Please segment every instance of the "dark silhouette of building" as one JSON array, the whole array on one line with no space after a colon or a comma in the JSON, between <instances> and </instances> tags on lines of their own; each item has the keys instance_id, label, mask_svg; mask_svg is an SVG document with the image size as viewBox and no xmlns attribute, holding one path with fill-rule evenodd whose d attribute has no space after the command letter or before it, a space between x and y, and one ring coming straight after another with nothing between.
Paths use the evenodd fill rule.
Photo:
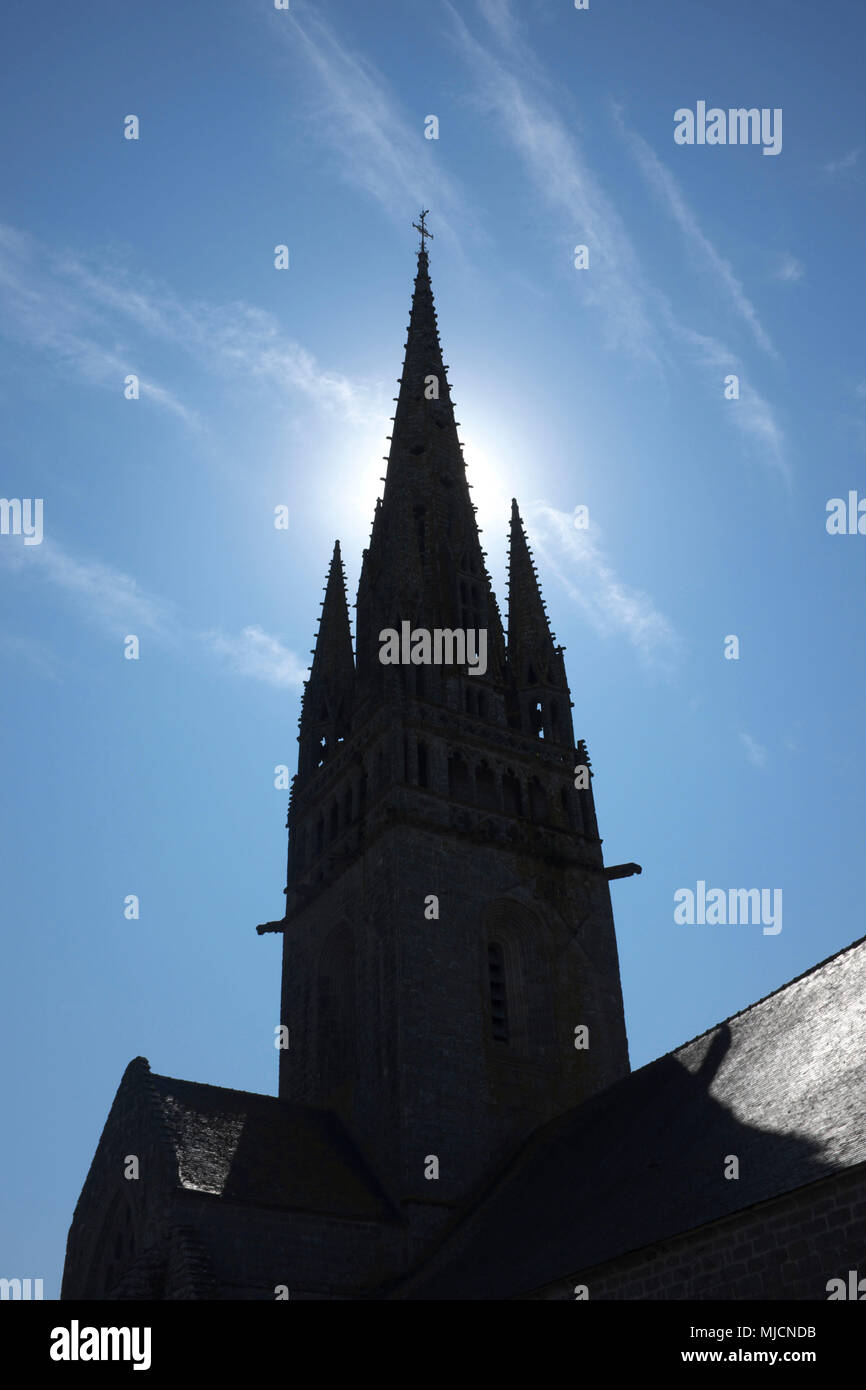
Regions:
<instances>
[{"instance_id":1,"label":"dark silhouette of building","mask_svg":"<svg viewBox=\"0 0 866 1390\"><path fill-rule=\"evenodd\" d=\"M825 1284L862 1259L864 1226L863 1009L866 948L861 942L675 1053L630 1074L609 883L639 868L603 864L585 743L575 744L563 653L551 632L516 501L512 509L507 640L485 565L438 335L423 231L385 485L360 573L354 653L340 551L335 545L300 723L298 770L292 787L285 918L261 928L284 934L281 1020L289 1035L280 1055L279 1099L154 1076L140 1057L125 1072L69 1230L63 1298L572 1298L584 1286L592 1298L826 1297ZM447 634L440 661L389 665L380 658L386 632ZM476 635L470 657L448 644L466 631ZM131 1154L138 1159L138 1179L125 1176Z\"/></svg>"}]
</instances>

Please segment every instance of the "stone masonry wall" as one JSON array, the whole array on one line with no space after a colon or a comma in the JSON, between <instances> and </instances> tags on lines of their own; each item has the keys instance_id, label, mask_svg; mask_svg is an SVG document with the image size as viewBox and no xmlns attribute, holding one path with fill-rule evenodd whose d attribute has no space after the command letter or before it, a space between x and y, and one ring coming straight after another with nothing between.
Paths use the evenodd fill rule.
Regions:
<instances>
[{"instance_id":1,"label":"stone masonry wall","mask_svg":"<svg viewBox=\"0 0 866 1390\"><path fill-rule=\"evenodd\" d=\"M587 1284L590 1300L777 1300L826 1300L828 1279L847 1279L849 1270L858 1270L860 1278L866 1277L866 1164L717 1222L585 1271L524 1297L554 1301L574 1300L574 1285Z\"/></svg>"}]
</instances>

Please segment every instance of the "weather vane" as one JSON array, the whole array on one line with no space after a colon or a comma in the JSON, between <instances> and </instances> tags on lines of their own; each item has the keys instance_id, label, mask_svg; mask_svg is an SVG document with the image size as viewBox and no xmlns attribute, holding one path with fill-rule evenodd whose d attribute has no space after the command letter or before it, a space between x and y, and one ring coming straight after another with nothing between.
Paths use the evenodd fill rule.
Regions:
<instances>
[{"instance_id":1,"label":"weather vane","mask_svg":"<svg viewBox=\"0 0 866 1390\"><path fill-rule=\"evenodd\" d=\"M421 233L421 251L426 253L426 249L425 238L434 239L432 233L425 227L425 219L428 214L429 210L422 210L420 214L420 224L412 222L413 227Z\"/></svg>"}]
</instances>

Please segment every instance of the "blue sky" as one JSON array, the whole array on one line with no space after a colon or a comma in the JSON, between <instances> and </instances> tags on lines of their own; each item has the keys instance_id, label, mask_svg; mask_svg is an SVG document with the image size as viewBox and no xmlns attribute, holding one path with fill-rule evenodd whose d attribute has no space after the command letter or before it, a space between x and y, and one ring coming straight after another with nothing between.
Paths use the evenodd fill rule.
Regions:
<instances>
[{"instance_id":1,"label":"blue sky","mask_svg":"<svg viewBox=\"0 0 866 1390\"><path fill-rule=\"evenodd\" d=\"M189 5L94 4L5 11L0 229L1 495L44 500L43 544L0 535L4 906L4 1171L0 1274L44 1278L46 1296L57 1296L67 1225L120 1075L136 1054L166 1074L274 1093L280 940L253 930L283 911L286 792L274 788L274 766L295 761L299 699L333 538L340 537L352 597L381 475L412 284L418 208L430 208L431 272L469 472L502 609L509 499L518 496L570 677L577 736L587 738L607 862L639 861L643 876L612 884L632 1065L644 1065L861 936L865 535L828 536L826 502L866 488L866 369L862 331L864 184L861 5L841 0L825 11L804 0L604 2L578 13L566 0L391 0ZM783 151L674 144L674 110L697 105L783 109ZM783 931L674 924L673 893L696 884L783 890ZM140 140L122 138L126 115L140 117ZM123 659L128 633L140 637L140 660ZM140 895L140 919L124 919L126 895ZM123 398L128 373L140 376L140 399ZM275 245L289 246L290 269L274 269ZM740 660L723 658L727 635L739 636ZM575 245L589 246L589 269L574 269ZM739 376L740 399L725 400L725 376ZM589 506L589 530L572 526L576 506ZM289 506L289 530L272 526L277 505ZM424 139L427 116L439 117L439 139Z\"/></svg>"}]
</instances>

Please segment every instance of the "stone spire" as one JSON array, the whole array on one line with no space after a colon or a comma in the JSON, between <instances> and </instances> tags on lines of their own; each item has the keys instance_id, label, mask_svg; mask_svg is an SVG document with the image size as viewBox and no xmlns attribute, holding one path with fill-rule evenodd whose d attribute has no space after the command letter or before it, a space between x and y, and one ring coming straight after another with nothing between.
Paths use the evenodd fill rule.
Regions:
<instances>
[{"instance_id":1,"label":"stone spire","mask_svg":"<svg viewBox=\"0 0 866 1390\"><path fill-rule=\"evenodd\" d=\"M570 710L570 698L561 647L557 646L551 630L535 567L516 500L512 499L510 535L508 623L508 664L518 692L522 728L526 731L568 746L573 740Z\"/></svg>"},{"instance_id":2,"label":"stone spire","mask_svg":"<svg viewBox=\"0 0 866 1390\"><path fill-rule=\"evenodd\" d=\"M377 671L378 635L383 628L398 628L403 620L422 628L487 628L488 674L494 680L504 671L504 640L501 621L484 561L440 342L426 249L420 249L383 492L363 562L358 592L358 673L365 695L381 688L381 671Z\"/></svg>"},{"instance_id":3,"label":"stone spire","mask_svg":"<svg viewBox=\"0 0 866 1390\"><path fill-rule=\"evenodd\" d=\"M339 541L336 540L327 580L311 670L303 695L299 739L300 746L298 770L299 778L305 778L330 755L349 731L354 690L355 673L344 574Z\"/></svg>"},{"instance_id":4,"label":"stone spire","mask_svg":"<svg viewBox=\"0 0 866 1390\"><path fill-rule=\"evenodd\" d=\"M435 466L446 468L454 485L464 478L465 472L439 335L429 270L429 259L426 250L418 253L418 263L388 465L383 503L387 506L390 495L403 484L416 481Z\"/></svg>"}]
</instances>

